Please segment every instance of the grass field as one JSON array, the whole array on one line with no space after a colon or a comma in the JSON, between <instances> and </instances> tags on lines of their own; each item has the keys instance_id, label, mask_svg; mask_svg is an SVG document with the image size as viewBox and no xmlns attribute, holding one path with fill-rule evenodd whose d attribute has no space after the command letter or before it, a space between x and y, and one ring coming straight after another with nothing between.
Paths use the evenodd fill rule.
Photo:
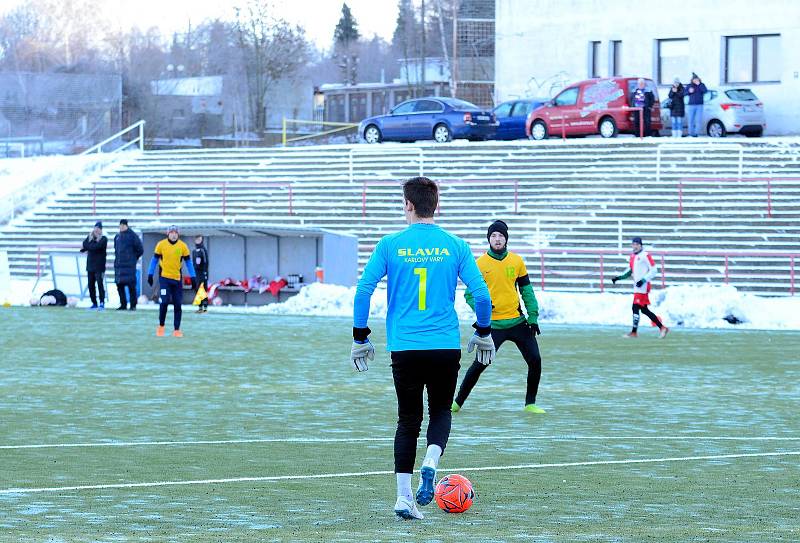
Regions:
<instances>
[{"instance_id":1,"label":"grass field","mask_svg":"<svg viewBox=\"0 0 800 543\"><path fill-rule=\"evenodd\" d=\"M524 364L515 349L505 347L454 421L452 438L439 473L455 470L471 478L479 496L470 512L450 516L429 505L425 521L405 522L393 518L394 478L391 474L395 400L386 353L380 353L366 374L354 374L348 362L351 323L346 319L185 314L185 339L154 338L155 312L94 314L84 310L0 309L0 541L608 541L759 541L800 541L800 333L677 330L662 342L650 328L636 341L622 340L623 328L544 326L540 342L545 368L538 402L549 414L535 417L522 413ZM373 322L373 339L380 350L385 343L382 323Z\"/></svg>"}]
</instances>

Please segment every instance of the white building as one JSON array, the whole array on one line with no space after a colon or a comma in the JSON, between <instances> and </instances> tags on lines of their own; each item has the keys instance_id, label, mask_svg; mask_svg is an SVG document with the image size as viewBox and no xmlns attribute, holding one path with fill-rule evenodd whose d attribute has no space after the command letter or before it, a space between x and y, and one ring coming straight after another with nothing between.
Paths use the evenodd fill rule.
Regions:
<instances>
[{"instance_id":1,"label":"white building","mask_svg":"<svg viewBox=\"0 0 800 543\"><path fill-rule=\"evenodd\" d=\"M498 102L519 97L551 97L567 84L590 78L616 75L649 77L658 83L663 98L676 76L687 84L693 71L700 76L709 89L720 87L744 87L752 89L764 103L767 120L767 134L800 133L800 0L682 0L637 3L626 0L496 0L496 98Z\"/></svg>"}]
</instances>

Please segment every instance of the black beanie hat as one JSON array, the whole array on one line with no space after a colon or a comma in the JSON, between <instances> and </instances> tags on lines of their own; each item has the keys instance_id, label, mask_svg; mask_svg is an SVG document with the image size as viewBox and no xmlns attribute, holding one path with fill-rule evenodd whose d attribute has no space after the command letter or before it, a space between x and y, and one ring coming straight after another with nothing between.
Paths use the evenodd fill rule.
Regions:
<instances>
[{"instance_id":1,"label":"black beanie hat","mask_svg":"<svg viewBox=\"0 0 800 543\"><path fill-rule=\"evenodd\" d=\"M97 221L94 226L97 228L103 228L102 222L101 221Z\"/></svg>"},{"instance_id":2,"label":"black beanie hat","mask_svg":"<svg viewBox=\"0 0 800 543\"><path fill-rule=\"evenodd\" d=\"M504 221L500 220L495 220L489 227L487 233L487 240L491 237L492 233L497 232L501 233L508 242L508 226Z\"/></svg>"},{"instance_id":3,"label":"black beanie hat","mask_svg":"<svg viewBox=\"0 0 800 543\"><path fill-rule=\"evenodd\" d=\"M636 243L640 245L643 245L642 238L638 236L635 237L634 238L633 236L632 243Z\"/></svg>"}]
</instances>

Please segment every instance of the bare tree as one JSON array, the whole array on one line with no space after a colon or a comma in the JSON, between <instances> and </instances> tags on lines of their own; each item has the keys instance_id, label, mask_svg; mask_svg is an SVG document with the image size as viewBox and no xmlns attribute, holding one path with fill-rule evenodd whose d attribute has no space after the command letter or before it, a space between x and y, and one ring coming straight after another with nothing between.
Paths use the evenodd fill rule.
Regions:
<instances>
[{"instance_id":1,"label":"bare tree","mask_svg":"<svg viewBox=\"0 0 800 543\"><path fill-rule=\"evenodd\" d=\"M284 20L274 17L271 12L271 7L265 0L249 0L245 7L236 8L235 26L239 51L241 55L246 77L251 118L255 121L254 129L263 135L266 128L265 94L268 88L278 80L292 78L307 61L309 46L301 27L291 25Z\"/></svg>"},{"instance_id":2,"label":"bare tree","mask_svg":"<svg viewBox=\"0 0 800 543\"><path fill-rule=\"evenodd\" d=\"M14 70L45 71L52 69L68 70L80 65L83 72L89 67L96 67L101 61L101 43L109 27L99 0L27 0L0 19L0 66Z\"/></svg>"}]
</instances>

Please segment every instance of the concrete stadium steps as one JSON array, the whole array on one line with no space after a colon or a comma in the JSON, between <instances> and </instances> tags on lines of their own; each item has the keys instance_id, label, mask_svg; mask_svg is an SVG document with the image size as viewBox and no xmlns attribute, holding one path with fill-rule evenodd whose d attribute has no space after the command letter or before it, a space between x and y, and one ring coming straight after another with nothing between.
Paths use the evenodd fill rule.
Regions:
<instances>
[{"instance_id":1,"label":"concrete stadium steps","mask_svg":"<svg viewBox=\"0 0 800 543\"><path fill-rule=\"evenodd\" d=\"M481 250L485 244L484 229L490 218L499 217L509 222L516 248L529 251L538 247L612 249L618 247L621 230L624 250L631 235L642 235L654 250L800 251L800 142L757 140L691 143L690 149L665 147L658 153L655 145L671 141L623 139L608 142L604 140L429 145L333 146L273 149L151 151L87 180L83 186L59 196L0 231L0 249L8 250L13 274L34 275L38 245L79 242L97 218L113 228L123 215L135 226L155 222L262 222L321 227L358 234L361 242L360 266L379 237L402 227L399 186L401 180L420 173L420 151L424 173L442 183L442 204L437 221ZM546 254L547 288L591 288L596 257ZM743 260L734 264L748 277L729 276L732 284L753 291L783 293L785 285L776 286L775 274L788 274L788 262ZM703 274L714 277L720 267L714 258L669 257L670 284L702 280ZM770 183L771 218L768 214L766 181L746 178L778 178ZM532 269L540 264L538 255L524 254ZM366 213L362 208L366 185ZM290 184L292 211L289 215ZM712 177L717 180L688 180Z\"/></svg>"}]
</instances>

